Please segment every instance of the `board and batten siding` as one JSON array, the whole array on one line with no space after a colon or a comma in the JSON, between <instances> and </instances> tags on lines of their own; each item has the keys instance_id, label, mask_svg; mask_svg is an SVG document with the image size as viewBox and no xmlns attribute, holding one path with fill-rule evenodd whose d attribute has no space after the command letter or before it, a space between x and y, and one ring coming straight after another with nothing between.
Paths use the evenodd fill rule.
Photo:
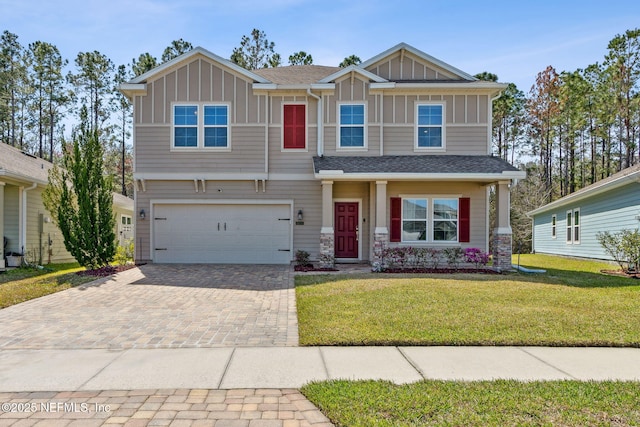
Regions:
<instances>
[{"instance_id":1,"label":"board and batten siding","mask_svg":"<svg viewBox=\"0 0 640 427\"><path fill-rule=\"evenodd\" d=\"M143 209L148 213L146 220L137 220L135 228L136 260L143 261L150 261L151 225L153 219L151 213L151 201L162 204L164 200L188 200L194 203L221 200L233 200L240 204L245 200L293 200L294 221L293 230L293 255L296 250L304 250L310 253L313 259L317 259L319 250L319 231L321 227L321 183L315 180L305 181L296 181L294 186L290 181L267 180L266 185L266 191L262 193L262 184L256 193L254 181L206 181L206 192L195 193L193 181L149 181L146 185L146 191L136 191L136 213ZM295 215L299 210L303 210L304 220L304 225L295 225Z\"/></svg>"},{"instance_id":2,"label":"board and batten siding","mask_svg":"<svg viewBox=\"0 0 640 427\"><path fill-rule=\"evenodd\" d=\"M625 229L632 230L637 230L640 224L638 217L640 213L640 183L630 183L625 186L615 189L548 211L534 215L533 221L534 243L533 249L537 253L544 253L578 257L612 260L612 259L600 245L596 237L597 233L607 231L614 233ZM580 244L567 244L566 235L567 231L566 214L568 210L580 209ZM556 239L552 238L551 217L556 214Z\"/></svg>"},{"instance_id":3,"label":"board and batten siding","mask_svg":"<svg viewBox=\"0 0 640 427\"><path fill-rule=\"evenodd\" d=\"M425 64L423 59L417 57L409 52L399 52L367 67L367 70L384 78L391 81L404 80L459 80L460 78L452 73L432 64Z\"/></svg>"}]
</instances>

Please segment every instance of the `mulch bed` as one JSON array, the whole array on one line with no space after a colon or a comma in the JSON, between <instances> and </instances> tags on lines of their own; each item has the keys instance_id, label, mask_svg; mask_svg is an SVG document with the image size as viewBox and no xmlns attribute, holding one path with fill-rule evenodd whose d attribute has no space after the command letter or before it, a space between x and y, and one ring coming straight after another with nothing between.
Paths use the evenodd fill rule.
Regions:
<instances>
[{"instance_id":1,"label":"mulch bed","mask_svg":"<svg viewBox=\"0 0 640 427\"><path fill-rule=\"evenodd\" d=\"M472 268L460 268L456 269L452 268L440 268L436 269L430 268L389 268L382 271L382 273L413 273L446 274L468 273L481 274L502 274L501 272L493 269L483 268L478 269Z\"/></svg>"},{"instance_id":2,"label":"mulch bed","mask_svg":"<svg viewBox=\"0 0 640 427\"><path fill-rule=\"evenodd\" d=\"M326 271L328 272L333 271L339 271L338 269L332 268L326 268L314 267L313 265L309 264L307 265L295 265L294 267L294 271L299 272L308 272L321 271L319 272Z\"/></svg>"},{"instance_id":3,"label":"mulch bed","mask_svg":"<svg viewBox=\"0 0 640 427\"><path fill-rule=\"evenodd\" d=\"M640 272L635 272L631 273L618 269L620 270L600 270L601 273L614 276L623 277L628 277L636 279L640 279Z\"/></svg>"},{"instance_id":4,"label":"mulch bed","mask_svg":"<svg viewBox=\"0 0 640 427\"><path fill-rule=\"evenodd\" d=\"M132 264L128 264L126 265L112 266L108 266L97 269L81 271L77 272L78 275L83 276L105 277L124 271L131 269L137 266Z\"/></svg>"}]
</instances>

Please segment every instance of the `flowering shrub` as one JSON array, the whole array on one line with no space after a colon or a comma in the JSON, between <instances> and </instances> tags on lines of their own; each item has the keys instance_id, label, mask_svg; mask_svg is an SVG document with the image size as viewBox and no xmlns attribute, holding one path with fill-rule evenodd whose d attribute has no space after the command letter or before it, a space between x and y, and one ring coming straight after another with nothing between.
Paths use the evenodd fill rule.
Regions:
<instances>
[{"instance_id":1,"label":"flowering shrub","mask_svg":"<svg viewBox=\"0 0 640 427\"><path fill-rule=\"evenodd\" d=\"M458 247L451 247L443 249L443 253L447 260L448 265L456 270L464 254L462 248Z\"/></svg>"},{"instance_id":2,"label":"flowering shrub","mask_svg":"<svg viewBox=\"0 0 640 427\"><path fill-rule=\"evenodd\" d=\"M486 265L489 260L489 254L485 252L478 248L467 248L464 252L464 257L466 262L473 263L476 267L477 270L480 265Z\"/></svg>"}]
</instances>

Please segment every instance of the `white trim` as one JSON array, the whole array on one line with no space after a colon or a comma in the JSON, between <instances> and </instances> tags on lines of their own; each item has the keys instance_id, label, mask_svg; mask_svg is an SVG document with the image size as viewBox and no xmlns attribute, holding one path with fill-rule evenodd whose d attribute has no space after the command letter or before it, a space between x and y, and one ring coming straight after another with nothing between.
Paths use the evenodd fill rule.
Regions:
<instances>
[{"instance_id":1,"label":"white trim","mask_svg":"<svg viewBox=\"0 0 640 427\"><path fill-rule=\"evenodd\" d=\"M566 244L573 244L573 211L574 210L570 209L565 211L565 240Z\"/></svg>"},{"instance_id":2,"label":"white trim","mask_svg":"<svg viewBox=\"0 0 640 427\"><path fill-rule=\"evenodd\" d=\"M443 101L415 101L414 106L414 152L446 152L446 101L442 100ZM418 146L419 136L418 138L420 124L419 126L418 120L419 110L421 106L432 106L430 105L440 106L442 110L441 113L442 122L440 126L441 132L441 147L422 147ZM436 126L425 126L428 127L438 127Z\"/></svg>"},{"instance_id":3,"label":"white trim","mask_svg":"<svg viewBox=\"0 0 640 427\"><path fill-rule=\"evenodd\" d=\"M360 64L360 68L366 68L393 55L397 52L405 50L416 56L424 61L432 64L466 80L477 81L477 79L461 70L446 63L432 56L425 53L406 43L402 42L367 60Z\"/></svg>"},{"instance_id":4,"label":"white trim","mask_svg":"<svg viewBox=\"0 0 640 427\"><path fill-rule=\"evenodd\" d=\"M170 124L171 128L170 135L170 151L174 152L205 151L228 152L232 151L232 114L231 102L171 102L170 107L171 111ZM204 121L204 111L205 107L218 107L220 106L226 107L227 111L227 146L223 147L204 147L204 139L205 129L208 127L224 127L222 126L205 126ZM196 107L197 122L196 126L192 125L188 127L197 127L197 146L193 147L179 147L175 146L175 107L184 106Z\"/></svg>"},{"instance_id":5,"label":"white trim","mask_svg":"<svg viewBox=\"0 0 640 427\"><path fill-rule=\"evenodd\" d=\"M281 105L281 123L279 124L281 141L280 148L280 152L292 153L301 152L305 153L309 151L309 127L308 113L309 109L307 101L284 101L280 103ZM284 148L284 138L285 126L284 122L285 118L284 113L285 106L289 105L303 105L305 108L305 142L305 148Z\"/></svg>"},{"instance_id":6,"label":"white trim","mask_svg":"<svg viewBox=\"0 0 640 427\"><path fill-rule=\"evenodd\" d=\"M155 232L154 227L155 205L186 205L190 204L197 205L283 205L289 205L290 211L290 240L289 244L290 250L289 262L293 260L293 243L294 207L294 199L218 199L214 200L210 199L206 200L198 199L151 199L149 202L149 212L148 220L150 221L149 250L149 256L152 262L155 262Z\"/></svg>"},{"instance_id":7,"label":"white trim","mask_svg":"<svg viewBox=\"0 0 640 427\"><path fill-rule=\"evenodd\" d=\"M156 180L169 181L190 181L195 179L211 181L239 181L246 180L251 181L256 180L289 181L314 181L318 179L313 173L267 173L263 172L247 173L235 173L231 172L225 173L204 173L172 172L164 172L156 173L140 172L134 174L134 180L141 180L152 181Z\"/></svg>"},{"instance_id":8,"label":"white trim","mask_svg":"<svg viewBox=\"0 0 640 427\"><path fill-rule=\"evenodd\" d=\"M363 222L362 203L362 198L334 198L332 201L332 208L334 228L336 223L335 216L335 206L336 202L341 203L341 202L352 203L358 203L358 231L357 229L358 237L358 258L335 258L338 260L362 260L362 242L363 238L362 227ZM334 242L334 254L335 252L335 240Z\"/></svg>"},{"instance_id":9,"label":"white trim","mask_svg":"<svg viewBox=\"0 0 640 427\"><path fill-rule=\"evenodd\" d=\"M336 127L336 151L368 151L368 123L367 119L368 115L367 102L361 101L357 102L349 101L337 101L336 118L337 122ZM341 141L340 132L342 124L340 119L341 115L340 108L345 105L359 105L363 106L363 147L341 147ZM358 127L361 125L345 125L345 127Z\"/></svg>"},{"instance_id":10,"label":"white trim","mask_svg":"<svg viewBox=\"0 0 640 427\"><path fill-rule=\"evenodd\" d=\"M433 233L435 229L434 224L435 221L433 212L434 208L433 200L455 200L458 204L457 213L460 210L459 199L463 196L459 194L399 194L398 196L401 200L401 218L400 216L401 226L400 235L401 241L397 243L414 244L457 244L461 243L459 240L459 216L456 220L457 227L456 228L457 235L455 241L438 240L434 240ZM426 232L426 240L404 241L402 232L403 228L403 224L405 220L404 215L404 199L422 199L427 201L427 216L425 221L427 225ZM415 221L422 221L421 218ZM407 219L407 221L412 221L411 219Z\"/></svg>"},{"instance_id":11,"label":"white trim","mask_svg":"<svg viewBox=\"0 0 640 427\"><path fill-rule=\"evenodd\" d=\"M361 65L351 65L329 75L318 81L318 83L322 84L326 84L334 81L353 72L357 73L368 79L380 84L381 83L383 84L388 83L388 80L380 76L375 74L368 71Z\"/></svg>"},{"instance_id":12,"label":"white trim","mask_svg":"<svg viewBox=\"0 0 640 427\"><path fill-rule=\"evenodd\" d=\"M199 54L212 61L228 68L250 80L261 83L271 83L267 79L241 67L236 64L217 55L199 46L135 78L128 82L129 84L140 83L144 82L161 73L168 72L182 63Z\"/></svg>"}]
</instances>

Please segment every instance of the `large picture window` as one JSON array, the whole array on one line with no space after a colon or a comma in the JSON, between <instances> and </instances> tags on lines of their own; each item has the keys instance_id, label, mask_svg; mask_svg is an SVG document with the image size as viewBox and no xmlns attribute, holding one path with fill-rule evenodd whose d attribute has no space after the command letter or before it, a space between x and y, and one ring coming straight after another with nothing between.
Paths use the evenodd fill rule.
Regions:
<instances>
[{"instance_id":1,"label":"large picture window","mask_svg":"<svg viewBox=\"0 0 640 427\"><path fill-rule=\"evenodd\" d=\"M365 108L364 104L341 104L339 107L339 144L340 148L365 148Z\"/></svg>"},{"instance_id":2,"label":"large picture window","mask_svg":"<svg viewBox=\"0 0 640 427\"><path fill-rule=\"evenodd\" d=\"M202 105L193 104L189 105L174 105L173 110L173 140L172 144L173 148L219 148L227 149L229 146L229 121L228 112L229 110L227 105Z\"/></svg>"},{"instance_id":3,"label":"large picture window","mask_svg":"<svg viewBox=\"0 0 640 427\"><path fill-rule=\"evenodd\" d=\"M458 242L458 218L459 204L458 199L418 198L402 198L402 231L401 242Z\"/></svg>"},{"instance_id":4,"label":"large picture window","mask_svg":"<svg viewBox=\"0 0 640 427\"><path fill-rule=\"evenodd\" d=\"M440 149L444 148L444 106L441 104L418 104L416 114L416 149Z\"/></svg>"}]
</instances>

